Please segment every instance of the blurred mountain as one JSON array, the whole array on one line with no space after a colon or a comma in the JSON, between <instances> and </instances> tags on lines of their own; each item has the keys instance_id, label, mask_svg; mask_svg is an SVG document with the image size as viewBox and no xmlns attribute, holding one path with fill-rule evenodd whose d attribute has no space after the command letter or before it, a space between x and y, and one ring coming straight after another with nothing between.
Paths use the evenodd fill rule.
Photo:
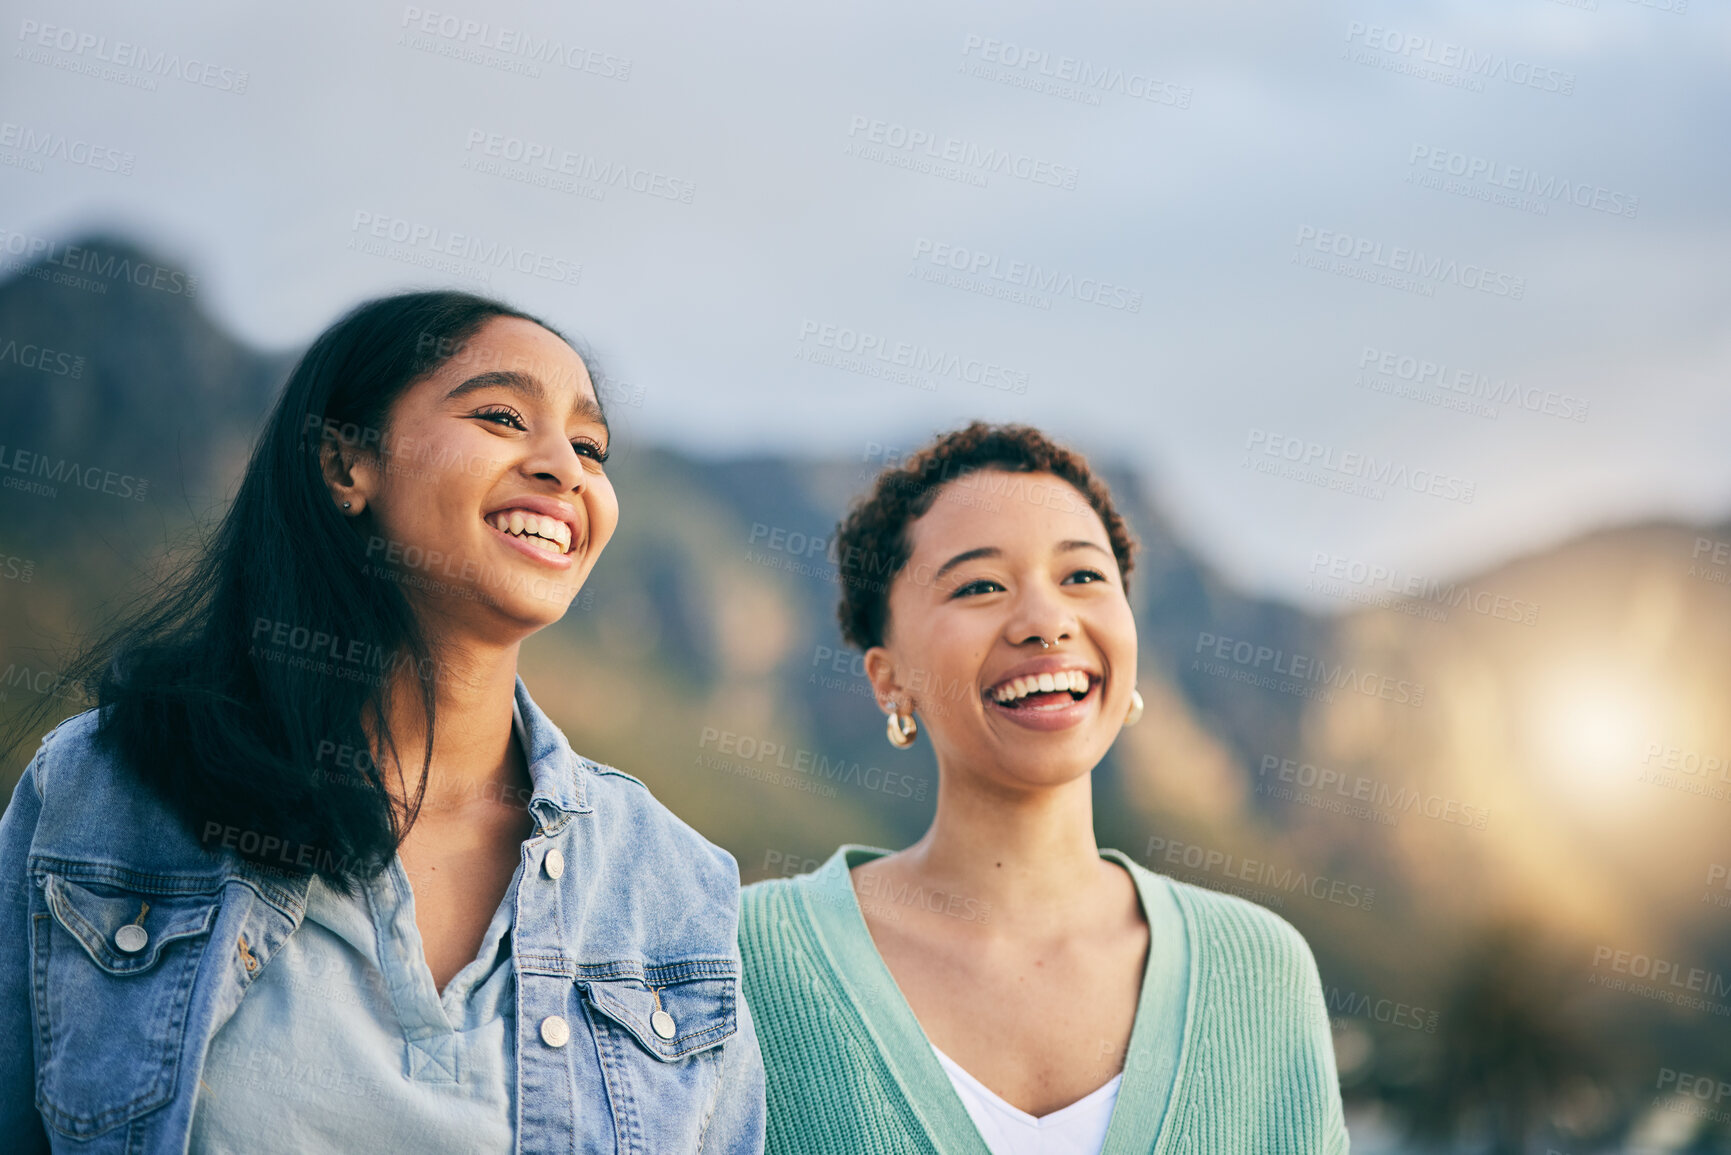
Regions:
<instances>
[{"instance_id":1,"label":"blurred mountain","mask_svg":"<svg viewBox=\"0 0 1731 1155\"><path fill-rule=\"evenodd\" d=\"M1601 987L1603 950L1671 960L1724 980L1731 972L1731 891L1711 887L1731 859L1731 715L1721 706L1731 685L1731 525L1645 524L1605 530L1473 575L1442 579L1318 570L1340 613L1318 614L1232 588L1186 544L1136 473L1101 462L1141 547L1132 583L1148 718L1125 734L1095 777L1099 839L1176 878L1241 893L1282 913L1310 939L1323 970L1348 1092L1406 1104L1452 1077L1464 1103L1495 1083L1459 1083L1461 1062L1493 1062L1470 1025L1482 983L1514 984L1525 1004L1497 1018L1497 1055L1574 1055L1557 1079L1521 1074L1520 1134L1589 1137L1633 1120L1655 1071L1685 1069L1731 1078L1722 1046L1724 1014ZM579 750L641 776L669 806L736 855L747 880L813 867L841 841L904 845L930 820L936 778L928 744L892 751L862 672L835 627L834 525L882 463L769 457L713 462L627 441L609 468L622 499L622 526L571 613L524 648L523 677ZM209 321L195 297L108 276L57 285L48 266L32 266L0 285L0 712L15 713L36 692L19 671L52 670L54 650L118 601L146 590L163 549L187 549L230 491L292 355L250 350ZM82 472L51 495L15 485L19 450ZM172 264L122 239L91 237L79 246L132 267ZM108 475L149 480L141 499L102 489ZM1581 1038L1620 1040L1600 1061L1575 1054ZM1485 957L1525 927L1533 942Z\"/></svg>"}]
</instances>

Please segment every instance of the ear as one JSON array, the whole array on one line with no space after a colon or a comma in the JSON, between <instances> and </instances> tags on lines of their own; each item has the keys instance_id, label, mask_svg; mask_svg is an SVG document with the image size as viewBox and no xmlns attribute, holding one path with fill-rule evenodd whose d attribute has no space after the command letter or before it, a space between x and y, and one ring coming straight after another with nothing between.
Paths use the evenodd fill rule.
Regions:
<instances>
[{"instance_id":1,"label":"ear","mask_svg":"<svg viewBox=\"0 0 1731 1155\"><path fill-rule=\"evenodd\" d=\"M911 711L912 701L903 691L899 683L894 658L884 646L880 645L869 648L862 657L866 675L873 687L874 695L881 710L887 714L893 703Z\"/></svg>"},{"instance_id":2,"label":"ear","mask_svg":"<svg viewBox=\"0 0 1731 1155\"><path fill-rule=\"evenodd\" d=\"M319 460L321 473L334 502L344 515L353 516L362 512L376 491L379 473L376 458L369 452L343 439L327 424L322 435L319 450ZM344 502L349 502L348 508L342 508Z\"/></svg>"}]
</instances>

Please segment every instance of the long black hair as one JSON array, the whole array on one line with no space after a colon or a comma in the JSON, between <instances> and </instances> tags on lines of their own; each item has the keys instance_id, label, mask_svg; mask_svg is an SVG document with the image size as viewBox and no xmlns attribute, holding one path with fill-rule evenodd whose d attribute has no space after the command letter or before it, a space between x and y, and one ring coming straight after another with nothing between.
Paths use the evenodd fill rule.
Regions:
<instances>
[{"instance_id":1,"label":"long black hair","mask_svg":"<svg viewBox=\"0 0 1731 1155\"><path fill-rule=\"evenodd\" d=\"M365 452L388 445L389 409L408 387L456 355L483 324L496 316L541 321L493 300L449 290L393 295L360 304L319 336L296 364L254 450L235 499L208 542L133 614L73 662L68 679L93 696L101 711L99 736L144 786L154 791L203 845L320 876L345 890L386 865L417 815L431 762L438 660L400 584L370 560L366 531L336 508L320 467L321 446L333 436ZM380 768L397 763L389 696L416 686L426 729L419 784L404 811L393 804Z\"/></svg>"}]
</instances>

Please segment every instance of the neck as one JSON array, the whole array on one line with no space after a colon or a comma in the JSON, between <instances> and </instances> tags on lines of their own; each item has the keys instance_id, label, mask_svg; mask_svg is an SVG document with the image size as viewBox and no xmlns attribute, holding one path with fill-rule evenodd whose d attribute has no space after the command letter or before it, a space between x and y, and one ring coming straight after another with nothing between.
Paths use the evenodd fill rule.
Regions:
<instances>
[{"instance_id":1,"label":"neck","mask_svg":"<svg viewBox=\"0 0 1731 1155\"><path fill-rule=\"evenodd\" d=\"M426 791L421 802L421 815L431 818L480 798L502 798L501 787L515 786L527 778L525 752L518 752L512 738L513 707L518 643L486 650L441 648L435 684L436 723ZM389 695L388 718L399 761L395 770L387 758L381 758L387 785L400 804L414 799L426 750L427 725L422 703L423 685L412 670L400 674Z\"/></svg>"},{"instance_id":2,"label":"neck","mask_svg":"<svg viewBox=\"0 0 1731 1155\"><path fill-rule=\"evenodd\" d=\"M909 868L962 894L1008 908L1062 908L1099 882L1102 865L1093 829L1091 779L1088 775L1051 788L1010 792L985 783L970 774L940 771L935 817L925 836L903 853Z\"/></svg>"}]
</instances>

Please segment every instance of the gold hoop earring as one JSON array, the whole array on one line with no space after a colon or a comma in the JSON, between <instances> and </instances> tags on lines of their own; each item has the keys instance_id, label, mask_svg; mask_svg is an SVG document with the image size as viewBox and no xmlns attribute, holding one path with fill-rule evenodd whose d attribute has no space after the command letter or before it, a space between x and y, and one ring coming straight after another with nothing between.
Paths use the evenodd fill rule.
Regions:
<instances>
[{"instance_id":1,"label":"gold hoop earring","mask_svg":"<svg viewBox=\"0 0 1731 1155\"><path fill-rule=\"evenodd\" d=\"M1132 688L1131 703L1123 724L1125 727L1133 726L1142 718L1144 711L1144 701L1138 689Z\"/></svg>"},{"instance_id":2,"label":"gold hoop earring","mask_svg":"<svg viewBox=\"0 0 1731 1155\"><path fill-rule=\"evenodd\" d=\"M892 707L888 716L886 729L888 741L898 749L904 749L912 745L918 730L917 723L911 714L903 714Z\"/></svg>"}]
</instances>

